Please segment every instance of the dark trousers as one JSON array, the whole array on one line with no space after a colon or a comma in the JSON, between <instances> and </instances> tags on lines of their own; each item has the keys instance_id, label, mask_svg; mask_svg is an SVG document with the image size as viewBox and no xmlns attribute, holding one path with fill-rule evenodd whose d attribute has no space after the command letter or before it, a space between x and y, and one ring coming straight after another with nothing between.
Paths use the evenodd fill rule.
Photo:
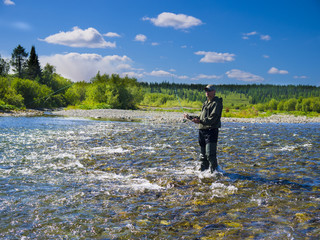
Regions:
<instances>
[{"instance_id":1,"label":"dark trousers","mask_svg":"<svg viewBox=\"0 0 320 240\"><path fill-rule=\"evenodd\" d=\"M217 151L217 144L218 140L219 130L218 128L214 128L210 129L200 129L199 132L199 143L201 150L200 156L201 166L200 171L204 171L210 168L210 171L213 172L217 169L218 164L216 155Z\"/></svg>"}]
</instances>

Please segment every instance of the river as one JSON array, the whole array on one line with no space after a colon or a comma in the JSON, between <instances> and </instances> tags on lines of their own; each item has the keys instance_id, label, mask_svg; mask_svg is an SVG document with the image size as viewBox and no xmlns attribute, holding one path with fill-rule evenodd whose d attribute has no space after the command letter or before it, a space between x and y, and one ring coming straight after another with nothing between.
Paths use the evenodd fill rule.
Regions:
<instances>
[{"instance_id":1,"label":"river","mask_svg":"<svg viewBox=\"0 0 320 240\"><path fill-rule=\"evenodd\" d=\"M320 234L320 170L319 166L320 152L320 123L296 124L252 123L223 123L220 133L218 148L218 159L222 172L213 174L200 172L197 159L199 152L196 126L190 123L171 124L153 124L147 121L135 122L99 121L79 118L48 117L1 117L0 125L0 239L220 239L317 239Z\"/></svg>"}]
</instances>

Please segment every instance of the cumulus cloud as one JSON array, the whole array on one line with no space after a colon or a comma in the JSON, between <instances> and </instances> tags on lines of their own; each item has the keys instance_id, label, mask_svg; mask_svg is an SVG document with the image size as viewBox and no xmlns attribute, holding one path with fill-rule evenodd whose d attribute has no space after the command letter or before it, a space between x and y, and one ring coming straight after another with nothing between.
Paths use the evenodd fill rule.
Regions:
<instances>
[{"instance_id":1,"label":"cumulus cloud","mask_svg":"<svg viewBox=\"0 0 320 240\"><path fill-rule=\"evenodd\" d=\"M3 3L6 5L15 5L15 3L13 1L9 0L3 0Z\"/></svg>"},{"instance_id":2,"label":"cumulus cloud","mask_svg":"<svg viewBox=\"0 0 320 240\"><path fill-rule=\"evenodd\" d=\"M113 32L109 32L103 35L104 36L113 38L114 37L122 37L118 34Z\"/></svg>"},{"instance_id":3,"label":"cumulus cloud","mask_svg":"<svg viewBox=\"0 0 320 240\"><path fill-rule=\"evenodd\" d=\"M146 36L142 34L139 34L135 36L135 41L145 42L147 39L147 37Z\"/></svg>"},{"instance_id":4,"label":"cumulus cloud","mask_svg":"<svg viewBox=\"0 0 320 240\"><path fill-rule=\"evenodd\" d=\"M245 72L237 69L233 69L231 70L226 72L226 74L229 78L233 78L241 81L248 82L260 82L264 81L264 78L257 75L251 74L253 73Z\"/></svg>"},{"instance_id":5,"label":"cumulus cloud","mask_svg":"<svg viewBox=\"0 0 320 240\"><path fill-rule=\"evenodd\" d=\"M199 51L194 53L197 55L204 55L204 56L201 60L200 58L200 62L209 63L220 63L233 61L235 60L234 58L235 54L225 53L209 52L203 51Z\"/></svg>"},{"instance_id":6,"label":"cumulus cloud","mask_svg":"<svg viewBox=\"0 0 320 240\"><path fill-rule=\"evenodd\" d=\"M168 12L164 12L160 14L155 18L144 17L143 20L147 20L152 22L155 26L164 27L172 27L175 29L186 29L203 24L201 20L194 17L183 14L176 14Z\"/></svg>"},{"instance_id":7,"label":"cumulus cloud","mask_svg":"<svg viewBox=\"0 0 320 240\"><path fill-rule=\"evenodd\" d=\"M117 44L110 42L106 42L103 37L96 29L92 28L90 28L83 30L78 27L74 27L72 31L66 32L60 32L56 34L46 37L43 41L47 42L48 43L56 44L73 47L99 48L107 48L105 47L115 48Z\"/></svg>"},{"instance_id":8,"label":"cumulus cloud","mask_svg":"<svg viewBox=\"0 0 320 240\"><path fill-rule=\"evenodd\" d=\"M220 79L221 77L222 76L213 75L199 74L199 75L191 79L193 80L208 79Z\"/></svg>"},{"instance_id":9,"label":"cumulus cloud","mask_svg":"<svg viewBox=\"0 0 320 240\"><path fill-rule=\"evenodd\" d=\"M89 54L69 53L64 55L62 54L58 54L51 56L43 56L39 57L40 62L43 67L47 63L48 63L56 67L57 72L63 76L72 80L73 81L89 81L93 77L100 71L103 75L104 73L109 74L121 74L128 71L132 69L132 61L129 57L125 56L111 55L106 56L102 56L97 54Z\"/></svg>"},{"instance_id":10,"label":"cumulus cloud","mask_svg":"<svg viewBox=\"0 0 320 240\"><path fill-rule=\"evenodd\" d=\"M271 67L268 72L270 74L288 74L288 71L286 70L280 70L274 67Z\"/></svg>"}]
</instances>

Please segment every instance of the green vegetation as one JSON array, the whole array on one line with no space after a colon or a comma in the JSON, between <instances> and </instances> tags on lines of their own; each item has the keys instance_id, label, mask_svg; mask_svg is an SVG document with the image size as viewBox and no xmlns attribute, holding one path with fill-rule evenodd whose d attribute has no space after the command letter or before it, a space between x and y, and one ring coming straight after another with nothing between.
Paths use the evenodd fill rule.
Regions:
<instances>
[{"instance_id":1,"label":"green vegetation","mask_svg":"<svg viewBox=\"0 0 320 240\"><path fill-rule=\"evenodd\" d=\"M155 109L198 112L201 108L202 104L205 100L204 84L176 84L167 82L157 83L138 82L135 78L124 77L114 74L110 75L97 73L89 82L72 82L56 73L55 67L49 64L41 69L34 45L31 49L30 56L21 45L13 50L12 57L8 62L0 57L0 110L9 110L29 108L55 108L62 107L88 109L105 108L132 109L142 108L146 109L150 108ZM281 112L312 116L320 116L320 87L312 86L294 86L260 85L252 84L250 85L217 85L217 96L222 97L224 104L223 116L230 117L246 117L267 116L271 114ZM11 66L14 74L8 74Z\"/></svg>"},{"instance_id":2,"label":"green vegetation","mask_svg":"<svg viewBox=\"0 0 320 240\"><path fill-rule=\"evenodd\" d=\"M143 99L143 94L141 88L138 83L136 79L132 78L124 77L126 78L120 78L119 75L114 74L110 76L105 74L101 76L99 72L89 83L85 82L79 82L72 85L66 92L65 96L69 104L77 108L87 109L100 108L107 108L130 109L136 109L139 102Z\"/></svg>"},{"instance_id":3,"label":"green vegetation","mask_svg":"<svg viewBox=\"0 0 320 240\"><path fill-rule=\"evenodd\" d=\"M223 116L228 117L247 117L268 116L274 113L278 113L283 112L301 115L318 116L320 112L320 88L313 86L305 86L301 85L297 86L257 85L253 84L251 85L217 85L217 96L223 97L224 109ZM163 107L168 107L168 102L172 106L187 108L193 108L200 109L205 98L204 90L204 85L198 84L172 84L165 82L163 83L141 83L146 93L142 105L165 108Z\"/></svg>"}]
</instances>

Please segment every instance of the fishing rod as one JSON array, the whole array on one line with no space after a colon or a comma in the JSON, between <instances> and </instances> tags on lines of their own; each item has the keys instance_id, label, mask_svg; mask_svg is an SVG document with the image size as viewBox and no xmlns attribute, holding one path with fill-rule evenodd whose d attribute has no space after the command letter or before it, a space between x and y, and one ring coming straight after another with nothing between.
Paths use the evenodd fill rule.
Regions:
<instances>
[{"instance_id":1,"label":"fishing rod","mask_svg":"<svg viewBox=\"0 0 320 240\"><path fill-rule=\"evenodd\" d=\"M43 102L45 102L53 95L60 91L73 85L74 83L73 81L73 83L62 88L61 88L54 92L42 98L46 98L47 99Z\"/></svg>"},{"instance_id":2,"label":"fishing rod","mask_svg":"<svg viewBox=\"0 0 320 240\"><path fill-rule=\"evenodd\" d=\"M172 81L174 89L174 92L176 96L179 103L181 109L184 114L185 114L185 112L180 100L179 96L178 95L177 90L175 85L173 75L172 77Z\"/></svg>"},{"instance_id":3,"label":"fishing rod","mask_svg":"<svg viewBox=\"0 0 320 240\"><path fill-rule=\"evenodd\" d=\"M180 100L179 96L178 95L177 90L174 83L174 79L172 75L172 80L175 94L177 98L181 109L187 119L191 121L195 118L194 117L189 115L185 112Z\"/></svg>"},{"instance_id":4,"label":"fishing rod","mask_svg":"<svg viewBox=\"0 0 320 240\"><path fill-rule=\"evenodd\" d=\"M37 101L40 101L46 98L46 101L45 99L44 103L53 95L60 91L62 91L62 90L71 86L76 83L74 82L70 84L61 88L56 91L45 96L39 99L37 99L26 104L28 105Z\"/></svg>"}]
</instances>

